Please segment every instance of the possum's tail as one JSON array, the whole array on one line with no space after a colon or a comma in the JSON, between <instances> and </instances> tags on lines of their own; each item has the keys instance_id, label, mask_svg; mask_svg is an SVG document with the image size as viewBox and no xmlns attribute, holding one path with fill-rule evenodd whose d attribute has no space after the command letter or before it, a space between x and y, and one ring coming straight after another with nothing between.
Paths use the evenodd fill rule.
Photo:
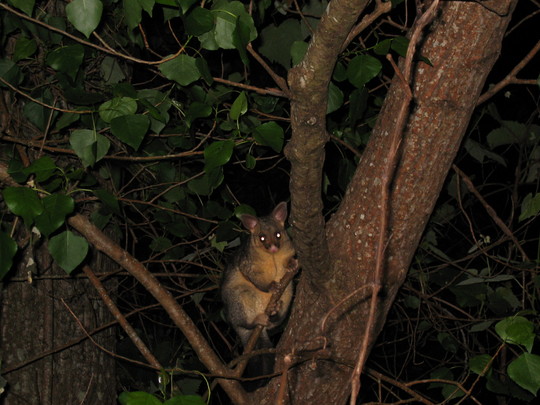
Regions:
<instances>
[{"instance_id":1,"label":"possum's tail","mask_svg":"<svg viewBox=\"0 0 540 405\"><path fill-rule=\"evenodd\" d=\"M275 357L273 353L265 353L267 354L262 354L251 357L247 365L244 373L244 377L253 378L264 376L273 373L273 370L275 361ZM265 327L261 333L256 343L254 350L268 349L273 348L273 346ZM247 391L252 391L265 385L269 382L267 378L263 378L246 382L245 387ZM251 330L247 333L241 333L240 335L244 348L251 334Z\"/></svg>"}]
</instances>

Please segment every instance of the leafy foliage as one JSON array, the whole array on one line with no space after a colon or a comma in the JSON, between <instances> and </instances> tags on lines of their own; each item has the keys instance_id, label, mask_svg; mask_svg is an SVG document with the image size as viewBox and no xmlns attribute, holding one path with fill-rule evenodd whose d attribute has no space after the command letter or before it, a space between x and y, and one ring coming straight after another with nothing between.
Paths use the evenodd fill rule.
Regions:
<instances>
[{"instance_id":1,"label":"leafy foliage","mask_svg":"<svg viewBox=\"0 0 540 405\"><path fill-rule=\"evenodd\" d=\"M7 136L0 139L0 160L9 164L9 174L20 186L4 188L0 237L0 277L9 282L17 256L17 243L8 235L20 216L29 235L35 225L41 243L47 243L52 258L69 275L88 262L88 242L67 229L66 218L74 212L88 212L96 227L107 230L162 281L189 312L206 325L202 328L225 359L230 359L235 337L214 331L225 330L215 292L226 258L239 243L240 233L235 216L243 212L261 213L287 197L288 167L281 154L290 134L288 100L248 54L249 43L281 74L303 59L311 34L325 8L326 1L300 2L301 16L269 1L254 2L252 11L240 1L207 1L75 0L56 10L50 3L31 0L10 0L0 11L2 44L11 44L0 60L1 91L9 92L15 107L8 114L20 137ZM519 113L506 111L509 102L503 99L480 108L458 161L500 215L511 228L519 247L495 222L455 173L450 177L420 247L406 285L373 356L373 367L398 380L432 380L417 391L441 400L466 396L480 387L487 402L498 396L532 401L540 386L537 340L538 234L540 127ZM324 177L324 203L329 214L341 200L379 112L392 69L384 55L404 56L408 44L404 31L393 24L390 28L379 25L349 46L336 65L329 89L328 115L330 139ZM134 366L126 366L120 403L202 404L200 380L182 375L172 396L153 396L153 374L143 374ZM195 355L162 314L151 315L151 328L139 321L162 364L180 370L201 369ZM122 274L117 298L126 312L153 304L137 282ZM117 349L137 358L133 345L123 338ZM404 21L405 7L394 1L396 19ZM396 385L382 395L388 399L401 394ZM516 94L510 102L526 104L524 94ZM129 392L143 385L147 392Z\"/></svg>"}]
</instances>

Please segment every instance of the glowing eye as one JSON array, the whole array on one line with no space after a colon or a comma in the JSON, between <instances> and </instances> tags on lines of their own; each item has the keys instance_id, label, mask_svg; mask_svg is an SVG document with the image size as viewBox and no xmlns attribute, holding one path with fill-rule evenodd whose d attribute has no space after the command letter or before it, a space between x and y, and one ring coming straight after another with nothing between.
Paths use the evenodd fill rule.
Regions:
<instances>
[{"instance_id":1,"label":"glowing eye","mask_svg":"<svg viewBox=\"0 0 540 405\"><path fill-rule=\"evenodd\" d=\"M280 232L276 232L276 236L275 234L276 238L280 239L278 238L281 238L281 233Z\"/></svg>"},{"instance_id":2,"label":"glowing eye","mask_svg":"<svg viewBox=\"0 0 540 405\"><path fill-rule=\"evenodd\" d=\"M259 238L261 242L264 242L266 239L265 235L259 235Z\"/></svg>"}]
</instances>

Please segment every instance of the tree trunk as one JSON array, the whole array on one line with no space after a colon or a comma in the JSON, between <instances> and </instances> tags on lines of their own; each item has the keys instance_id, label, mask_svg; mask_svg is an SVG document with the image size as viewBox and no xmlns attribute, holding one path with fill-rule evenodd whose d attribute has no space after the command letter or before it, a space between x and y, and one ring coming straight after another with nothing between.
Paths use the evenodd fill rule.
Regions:
<instances>
[{"instance_id":1,"label":"tree trunk","mask_svg":"<svg viewBox=\"0 0 540 405\"><path fill-rule=\"evenodd\" d=\"M365 331L374 276L382 202L381 179L390 155L390 136L404 98L403 83L395 76L376 125L340 208L323 230L319 222L320 213L313 213L303 202L305 190L318 189L321 176L298 177L310 171L320 171L325 136L320 132L308 135L318 137L320 141L303 156L291 152L305 134L299 132L307 125L321 126L320 115L314 122L315 113L309 97L296 97L295 88L311 89L310 75L304 63L290 75L294 105L292 147L287 151L293 165L291 184L293 223L302 271L290 320L278 348L282 355L302 352L306 347L321 348L324 342L325 351L313 351L312 360L298 364L289 371L287 395L293 404L344 403L351 392L351 375ZM412 82L413 102L401 143L401 156L390 188L388 242L384 247L385 257L382 285L372 334L368 337L371 348L384 323L388 311L405 276L419 241L464 134L486 78L499 54L502 40L517 0L481 2L442 2L437 17L427 29L417 53L428 58L434 66L419 61L414 65ZM273 398L280 382L276 378L261 398ZM310 206L320 209L319 196L315 202L310 193ZM327 59L319 62L327 65L334 62ZM317 70L318 66L310 65L309 71ZM332 1L327 13L333 13ZM311 47L318 46L315 38ZM326 327L320 330L323 319Z\"/></svg>"},{"instance_id":2,"label":"tree trunk","mask_svg":"<svg viewBox=\"0 0 540 405\"><path fill-rule=\"evenodd\" d=\"M70 311L75 315L88 332L110 321L111 316L96 293L95 289L86 279L70 278L60 269L51 269L50 256L43 245L34 255L40 269L38 277L31 283L27 281L28 270L21 265L14 277L6 282L1 299L0 346L2 350L2 374L8 383L6 392L0 399L0 403L6 405L49 404L54 405L77 404L116 404L116 390L114 358L97 347L96 343L113 352L116 338L114 328L109 328L92 335L95 344L89 340ZM105 269L96 264L95 268Z\"/></svg>"}]
</instances>

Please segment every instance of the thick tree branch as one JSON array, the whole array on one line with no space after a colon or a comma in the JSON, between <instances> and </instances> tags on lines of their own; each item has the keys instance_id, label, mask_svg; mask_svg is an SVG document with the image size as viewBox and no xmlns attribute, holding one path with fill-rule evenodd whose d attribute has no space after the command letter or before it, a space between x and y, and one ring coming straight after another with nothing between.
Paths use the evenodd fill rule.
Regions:
<instances>
[{"instance_id":1,"label":"thick tree branch","mask_svg":"<svg viewBox=\"0 0 540 405\"><path fill-rule=\"evenodd\" d=\"M184 334L203 363L213 373L229 377L230 371L223 364L201 334L196 326L173 297L157 280L143 265L104 234L84 216L77 214L68 219L69 224L86 238L94 247L108 256L124 268L140 282L165 309L175 324ZM223 379L219 379L220 383L230 397L237 403L241 404L246 403L245 393L237 381Z\"/></svg>"},{"instance_id":2,"label":"thick tree branch","mask_svg":"<svg viewBox=\"0 0 540 405\"><path fill-rule=\"evenodd\" d=\"M315 269L319 270L328 268L328 256L324 232L324 219L322 215L321 186L322 171L324 160L324 146L329 137L326 131L326 118L328 85L338 56L347 36L367 4L369 0L332 0L322 17L303 61L289 72L288 80L291 93L291 122L293 135L284 152L292 164L290 186L292 198L290 223L293 227L293 237L304 272L310 273Z\"/></svg>"}]
</instances>

